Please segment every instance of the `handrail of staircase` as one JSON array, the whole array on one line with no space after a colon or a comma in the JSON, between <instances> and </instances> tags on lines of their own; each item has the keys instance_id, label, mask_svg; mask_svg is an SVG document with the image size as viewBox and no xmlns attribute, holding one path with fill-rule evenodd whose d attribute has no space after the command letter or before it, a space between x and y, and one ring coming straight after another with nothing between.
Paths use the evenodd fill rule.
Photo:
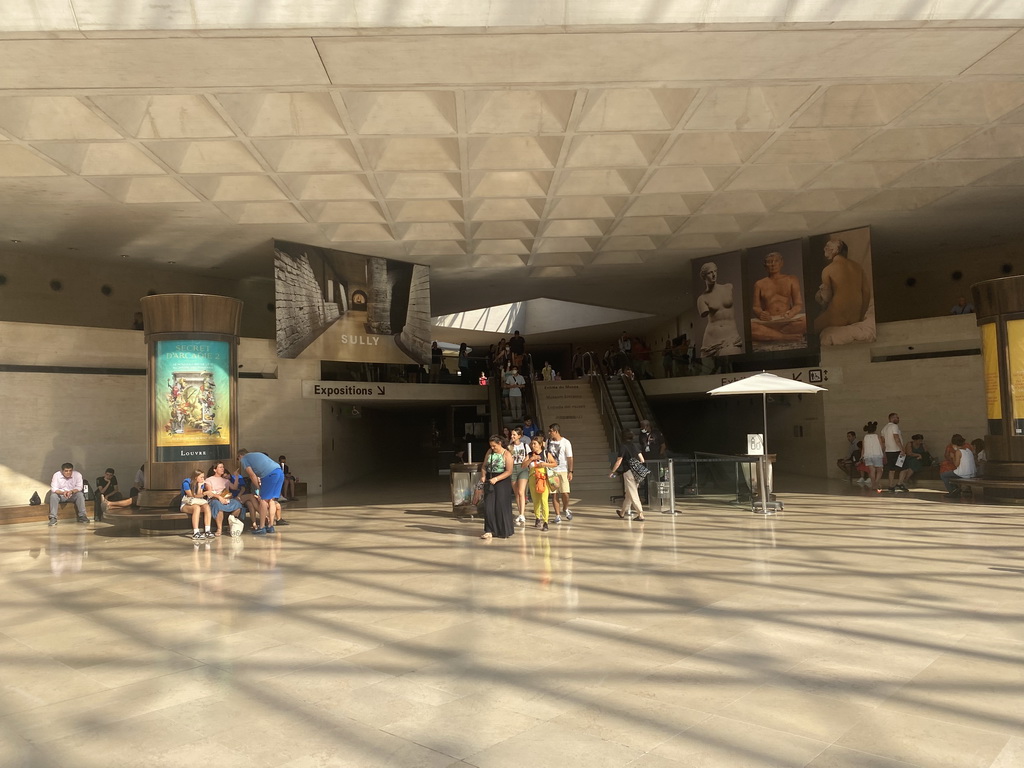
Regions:
<instances>
[{"instance_id":1,"label":"handrail of staircase","mask_svg":"<svg viewBox=\"0 0 1024 768\"><path fill-rule=\"evenodd\" d=\"M599 373L590 377L592 389L598 401L599 409L605 429L609 433L610 441L615 452L619 451L623 427L615 408L604 375Z\"/></svg>"},{"instance_id":2,"label":"handrail of staircase","mask_svg":"<svg viewBox=\"0 0 1024 768\"><path fill-rule=\"evenodd\" d=\"M499 372L498 376L493 374L488 383L488 404L490 416L490 430L489 435L494 435L501 434L503 424L502 411L502 378Z\"/></svg>"},{"instance_id":3,"label":"handrail of staircase","mask_svg":"<svg viewBox=\"0 0 1024 768\"><path fill-rule=\"evenodd\" d=\"M648 420L654 426L655 422L641 385L638 381L626 378L623 378L624 387L638 421Z\"/></svg>"},{"instance_id":4,"label":"handrail of staircase","mask_svg":"<svg viewBox=\"0 0 1024 768\"><path fill-rule=\"evenodd\" d=\"M529 409L524 410L524 416L529 415L532 419L535 426L540 430L542 435L546 434L545 424L540 404L539 389L536 385L535 375L532 358L527 352L527 356L530 360L530 367L531 375L528 381L528 385Z\"/></svg>"}]
</instances>

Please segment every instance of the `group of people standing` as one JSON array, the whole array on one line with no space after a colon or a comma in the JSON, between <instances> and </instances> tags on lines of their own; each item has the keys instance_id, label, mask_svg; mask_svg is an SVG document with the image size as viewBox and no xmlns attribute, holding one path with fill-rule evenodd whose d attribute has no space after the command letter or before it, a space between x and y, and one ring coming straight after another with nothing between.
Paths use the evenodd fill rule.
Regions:
<instances>
[{"instance_id":1,"label":"group of people standing","mask_svg":"<svg viewBox=\"0 0 1024 768\"><path fill-rule=\"evenodd\" d=\"M846 456L839 461L839 466L846 471L856 470L860 476L855 482L867 486L876 492L909 493L907 484L915 473L933 464L933 459L924 444L924 434L915 434L905 443L902 437L899 413L889 413L887 422L879 431L877 422L868 422L864 427L864 435L859 444L853 431L847 433L848 447ZM977 475L980 463L984 461L984 441L977 439L969 444L961 434L954 434L946 448L938 473L947 491L947 498L958 498L961 492L956 484L957 479L970 479ZM883 485L883 475L888 473L888 483Z\"/></svg>"},{"instance_id":2,"label":"group of people standing","mask_svg":"<svg viewBox=\"0 0 1024 768\"><path fill-rule=\"evenodd\" d=\"M481 539L506 538L514 535L516 524L525 525L526 497L528 492L533 506L534 526L544 531L549 530L550 506L554 506L554 523L573 519L568 505L574 462L571 442L562 435L558 423L549 424L547 441L528 417L524 426L517 426L511 432L511 441L501 434L489 437L489 449L483 458L474 501L484 501L484 529ZM518 515L513 515L513 496Z\"/></svg>"},{"instance_id":3,"label":"group of people standing","mask_svg":"<svg viewBox=\"0 0 1024 768\"><path fill-rule=\"evenodd\" d=\"M482 460L474 503L484 502L484 528L481 539L507 538L515 534L516 525L525 525L526 500L528 495L533 507L534 527L549 531L550 507L554 507L554 522L571 521L574 515L568 507L574 463L572 443L562 435L559 423L550 423L546 440L528 416L523 426L517 426L507 435L494 435L489 438L489 449ZM620 451L611 470L610 477L621 471L625 492L623 503L617 513L619 517L645 521L640 489L650 470L645 468L647 460L664 458L666 450L664 436L646 420L642 420L640 436L626 429L621 436Z\"/></svg>"}]
</instances>

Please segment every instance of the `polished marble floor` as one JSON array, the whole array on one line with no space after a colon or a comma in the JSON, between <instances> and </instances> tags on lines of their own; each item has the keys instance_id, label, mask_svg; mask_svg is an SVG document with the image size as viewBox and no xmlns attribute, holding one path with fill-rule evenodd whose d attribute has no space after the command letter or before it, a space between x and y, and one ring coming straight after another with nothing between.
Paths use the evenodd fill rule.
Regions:
<instances>
[{"instance_id":1,"label":"polished marble floor","mask_svg":"<svg viewBox=\"0 0 1024 768\"><path fill-rule=\"evenodd\" d=\"M797 766L820 768L1018 768L1024 765L1024 509L940 501L938 492L879 498L842 485L786 495L784 514L765 518L723 501L685 501L678 516L649 513L647 523L620 521L602 498L580 500L574 520L542 533L529 527L508 540L481 541L479 522L454 520L446 509L444 480L378 491L355 490L285 510L293 524L268 537L221 538L197 547L184 537L120 538L107 526L24 524L3 528L0 540L0 766L219 766L400 766L718 768Z\"/></svg>"}]
</instances>

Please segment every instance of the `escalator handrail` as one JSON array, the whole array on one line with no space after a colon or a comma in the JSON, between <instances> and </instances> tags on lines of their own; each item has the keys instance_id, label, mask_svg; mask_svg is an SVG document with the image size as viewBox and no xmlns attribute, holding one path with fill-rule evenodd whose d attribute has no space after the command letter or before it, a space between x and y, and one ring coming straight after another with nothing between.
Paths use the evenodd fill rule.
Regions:
<instances>
[{"instance_id":1,"label":"escalator handrail","mask_svg":"<svg viewBox=\"0 0 1024 768\"><path fill-rule=\"evenodd\" d=\"M655 420L651 411L641 384L637 380L623 379L624 387L630 400L638 421L648 420L653 427L657 426Z\"/></svg>"},{"instance_id":2,"label":"escalator handrail","mask_svg":"<svg viewBox=\"0 0 1024 768\"><path fill-rule=\"evenodd\" d=\"M599 408L605 428L611 433L610 437L613 449L617 453L620 448L620 442L623 429L620 419L610 395L604 375L599 374L591 377L591 386L598 400Z\"/></svg>"}]
</instances>

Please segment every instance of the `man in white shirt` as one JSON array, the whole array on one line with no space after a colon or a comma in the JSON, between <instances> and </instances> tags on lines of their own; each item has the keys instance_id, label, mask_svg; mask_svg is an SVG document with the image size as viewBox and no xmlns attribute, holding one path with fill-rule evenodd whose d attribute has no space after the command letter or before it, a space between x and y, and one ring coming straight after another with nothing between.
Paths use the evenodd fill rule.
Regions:
<instances>
[{"instance_id":1,"label":"man in white shirt","mask_svg":"<svg viewBox=\"0 0 1024 768\"><path fill-rule=\"evenodd\" d=\"M881 430L879 435L882 441L886 461L885 466L889 476L889 491L908 491L905 487L896 484L896 478L902 467L896 464L900 456L904 454L904 448L901 437L901 431L899 426L900 416L896 413L889 413L888 422Z\"/></svg>"},{"instance_id":2,"label":"man in white shirt","mask_svg":"<svg viewBox=\"0 0 1024 768\"><path fill-rule=\"evenodd\" d=\"M556 423L552 423L549 427L549 438L546 445L546 450L556 462L557 466L549 470L549 484L551 492L551 497L555 511L555 522L559 524L562 520L560 512L564 510L566 520L572 520L572 514L569 508L570 481L572 480L574 462L571 442L560 434L560 426Z\"/></svg>"},{"instance_id":3,"label":"man in white shirt","mask_svg":"<svg viewBox=\"0 0 1024 768\"><path fill-rule=\"evenodd\" d=\"M523 412L522 401L522 389L525 385L525 380L523 376L519 374L518 369L514 367L505 375L505 387L512 417L517 422L522 419Z\"/></svg>"},{"instance_id":4,"label":"man in white shirt","mask_svg":"<svg viewBox=\"0 0 1024 768\"><path fill-rule=\"evenodd\" d=\"M51 480L51 492L49 500L49 526L57 526L57 517L60 504L73 502L77 512L77 519L79 523L90 523L86 511L84 491L84 481L81 473L74 470L73 463L64 463L60 471L54 474Z\"/></svg>"}]
</instances>

